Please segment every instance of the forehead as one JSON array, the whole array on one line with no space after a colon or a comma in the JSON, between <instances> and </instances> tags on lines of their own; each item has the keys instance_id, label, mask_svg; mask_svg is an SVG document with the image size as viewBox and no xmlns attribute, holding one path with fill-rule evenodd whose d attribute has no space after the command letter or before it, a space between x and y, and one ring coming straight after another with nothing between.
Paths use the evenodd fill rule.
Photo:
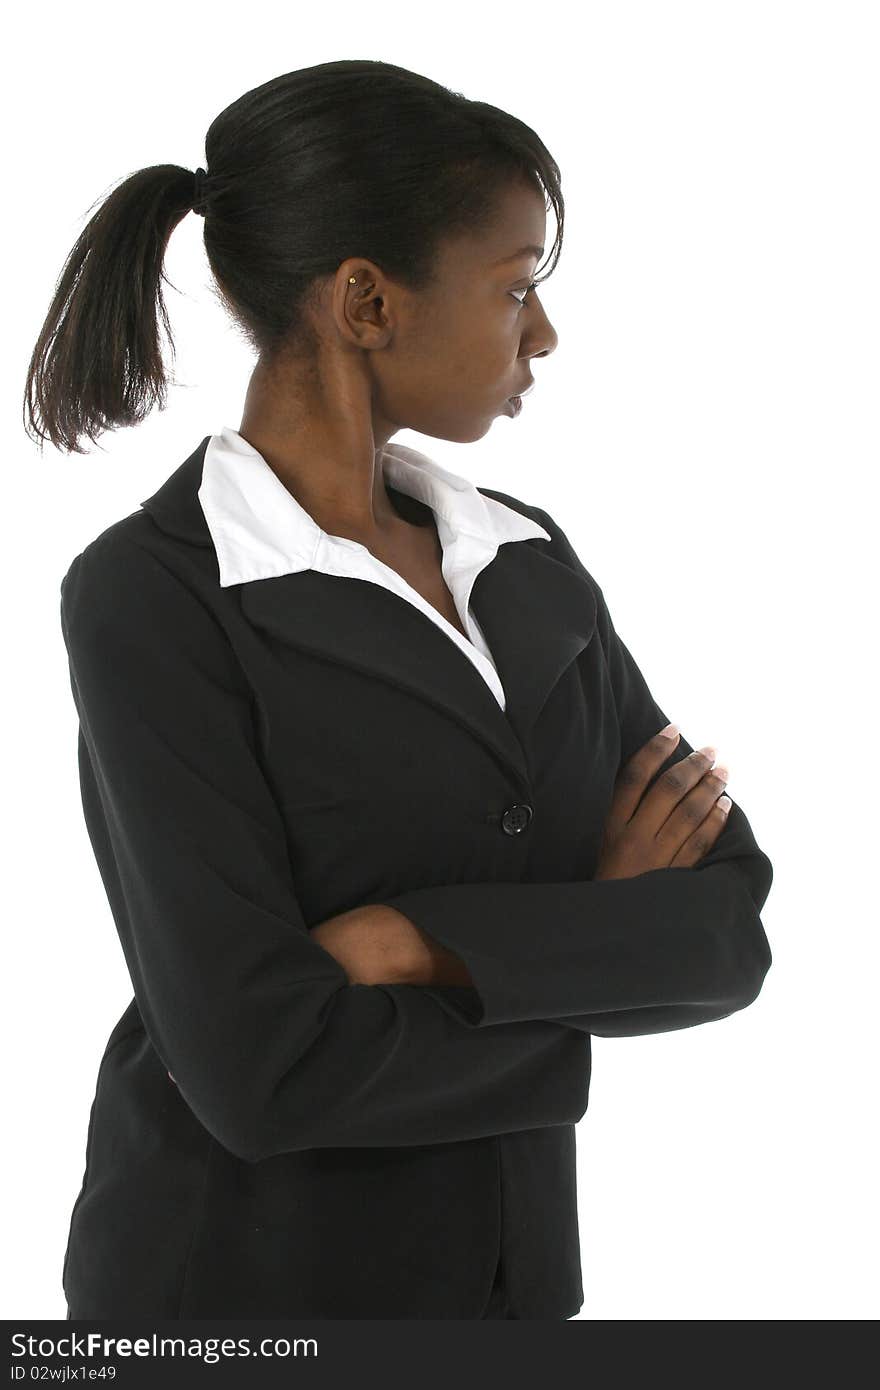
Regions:
<instances>
[{"instance_id":1,"label":"forehead","mask_svg":"<svg viewBox=\"0 0 880 1390\"><path fill-rule=\"evenodd\" d=\"M543 245L528 244L507 255L498 258L491 263L494 265L505 265L514 261L528 257L533 257L539 260L544 253L545 249Z\"/></svg>"},{"instance_id":2,"label":"forehead","mask_svg":"<svg viewBox=\"0 0 880 1390\"><path fill-rule=\"evenodd\" d=\"M530 260L536 263L543 257L546 240L547 211L543 192L527 185L517 183L505 191L499 202L497 217L480 238L479 257L483 266L490 271L516 270L517 261L524 264Z\"/></svg>"},{"instance_id":3,"label":"forehead","mask_svg":"<svg viewBox=\"0 0 880 1390\"><path fill-rule=\"evenodd\" d=\"M503 273L516 270L518 262L526 270L530 259L535 265L543 256L546 243L547 211L543 195L530 187L515 185L499 198L496 213L488 227L455 238L448 248L450 268L460 268L464 262L479 273Z\"/></svg>"}]
</instances>

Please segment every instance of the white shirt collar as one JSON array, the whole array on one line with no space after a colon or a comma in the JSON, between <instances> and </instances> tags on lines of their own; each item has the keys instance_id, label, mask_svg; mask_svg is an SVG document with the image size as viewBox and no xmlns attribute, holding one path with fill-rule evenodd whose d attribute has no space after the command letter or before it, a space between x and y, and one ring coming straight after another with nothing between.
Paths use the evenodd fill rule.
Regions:
<instances>
[{"instance_id":1,"label":"white shirt collar","mask_svg":"<svg viewBox=\"0 0 880 1390\"><path fill-rule=\"evenodd\" d=\"M233 428L225 426L208 440L198 497L216 550L222 587L278 576L310 568L339 572L370 557L362 544L324 532L281 482L261 454ZM460 567L481 568L493 558L502 542L538 537L552 539L544 528L496 499L484 496L470 480L451 472L414 448L391 442L380 453L385 478L395 488L432 508L444 554L443 571L446 580Z\"/></svg>"}]
</instances>

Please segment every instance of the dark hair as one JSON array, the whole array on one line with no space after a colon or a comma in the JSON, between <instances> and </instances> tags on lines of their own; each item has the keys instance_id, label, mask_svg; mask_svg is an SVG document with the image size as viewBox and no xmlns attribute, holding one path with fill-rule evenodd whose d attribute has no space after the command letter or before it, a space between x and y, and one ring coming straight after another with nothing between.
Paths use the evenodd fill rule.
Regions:
<instances>
[{"instance_id":1,"label":"dark hair","mask_svg":"<svg viewBox=\"0 0 880 1390\"><path fill-rule=\"evenodd\" d=\"M472 100L406 68L378 61L342 59L279 75L241 96L216 117L206 134L205 248L221 301L258 355L269 362L279 351L311 347L303 310L317 279L333 273L349 256L364 255L413 292L431 286L440 242L452 234L486 229L496 216L496 196L511 177L524 179L552 205L557 224L551 272L561 251L564 212L559 167L532 128L497 107ZM64 266L30 362L25 391L25 428L31 438L69 452L85 453L78 437L140 422L154 405L165 408L167 383L158 331L159 315L174 354L174 344L162 292L164 254L171 231L194 205L194 171L164 163L134 172L114 189L83 228Z\"/></svg>"}]
</instances>

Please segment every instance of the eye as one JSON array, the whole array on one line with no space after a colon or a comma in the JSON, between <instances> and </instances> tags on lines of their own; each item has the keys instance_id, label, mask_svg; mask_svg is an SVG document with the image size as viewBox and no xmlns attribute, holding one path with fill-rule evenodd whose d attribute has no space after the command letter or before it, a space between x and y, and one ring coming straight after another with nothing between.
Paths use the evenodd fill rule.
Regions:
<instances>
[{"instance_id":1,"label":"eye","mask_svg":"<svg viewBox=\"0 0 880 1390\"><path fill-rule=\"evenodd\" d=\"M532 291L537 289L539 283L532 281L526 288L525 286L524 295L525 295ZM524 298L521 300L517 298L517 303L523 306L524 304ZM514 292L510 292L512 297L516 299L516 295Z\"/></svg>"}]
</instances>

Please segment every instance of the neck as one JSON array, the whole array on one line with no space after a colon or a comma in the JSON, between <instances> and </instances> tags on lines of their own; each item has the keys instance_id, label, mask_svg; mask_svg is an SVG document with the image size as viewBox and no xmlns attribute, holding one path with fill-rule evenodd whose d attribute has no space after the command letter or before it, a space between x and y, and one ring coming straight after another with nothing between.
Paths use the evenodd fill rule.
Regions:
<instances>
[{"instance_id":1,"label":"neck","mask_svg":"<svg viewBox=\"0 0 880 1390\"><path fill-rule=\"evenodd\" d=\"M393 429L373 419L365 382L324 383L318 396L312 373L307 382L294 379L289 370L282 376L269 373L258 364L248 386L239 433L266 461L281 482L324 531L369 545L371 541L386 541L405 524L391 502L385 484L381 455Z\"/></svg>"}]
</instances>

